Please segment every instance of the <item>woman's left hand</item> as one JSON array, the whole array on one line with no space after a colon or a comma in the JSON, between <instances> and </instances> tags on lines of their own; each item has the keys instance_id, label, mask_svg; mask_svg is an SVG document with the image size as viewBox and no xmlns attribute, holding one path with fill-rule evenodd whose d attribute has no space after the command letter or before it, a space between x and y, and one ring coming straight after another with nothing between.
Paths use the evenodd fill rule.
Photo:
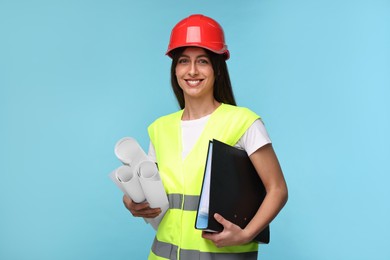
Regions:
<instances>
[{"instance_id":1,"label":"woman's left hand","mask_svg":"<svg viewBox=\"0 0 390 260\"><path fill-rule=\"evenodd\" d=\"M214 233L202 231L202 237L206 239L211 240L217 247L221 247L239 245L244 244L251 241L246 234L245 230L242 229L237 225L227 220L220 215L216 213L214 217L219 223L223 225L223 231Z\"/></svg>"}]
</instances>

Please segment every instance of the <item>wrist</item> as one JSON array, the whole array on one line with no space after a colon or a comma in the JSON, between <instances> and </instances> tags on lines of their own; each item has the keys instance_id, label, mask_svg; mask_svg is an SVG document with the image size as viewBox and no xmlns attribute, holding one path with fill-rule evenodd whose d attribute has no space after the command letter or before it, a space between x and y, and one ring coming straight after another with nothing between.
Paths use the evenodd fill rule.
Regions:
<instances>
[{"instance_id":1,"label":"wrist","mask_svg":"<svg viewBox=\"0 0 390 260\"><path fill-rule=\"evenodd\" d=\"M243 230L243 244L249 243L250 242L255 238L256 234L255 234L250 230L246 228L244 229Z\"/></svg>"}]
</instances>

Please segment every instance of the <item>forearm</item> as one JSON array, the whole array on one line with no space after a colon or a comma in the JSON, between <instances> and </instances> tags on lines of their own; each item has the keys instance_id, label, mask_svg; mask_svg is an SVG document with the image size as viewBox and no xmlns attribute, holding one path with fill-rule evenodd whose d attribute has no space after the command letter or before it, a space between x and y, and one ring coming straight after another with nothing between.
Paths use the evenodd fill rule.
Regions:
<instances>
[{"instance_id":1,"label":"forearm","mask_svg":"<svg viewBox=\"0 0 390 260\"><path fill-rule=\"evenodd\" d=\"M263 202L255 215L245 228L244 231L247 242L252 241L266 226L270 224L273 219L277 216L286 203L288 198L288 193L286 185L281 185L280 187L276 187L269 190Z\"/></svg>"},{"instance_id":2,"label":"forearm","mask_svg":"<svg viewBox=\"0 0 390 260\"><path fill-rule=\"evenodd\" d=\"M250 157L265 187L267 193L260 207L255 215L244 230L245 236L248 240L248 242L252 240L276 217L287 201L288 195L288 191L286 182L284 178L283 173L275 153L271 145L266 145L253 153Z\"/></svg>"}]
</instances>

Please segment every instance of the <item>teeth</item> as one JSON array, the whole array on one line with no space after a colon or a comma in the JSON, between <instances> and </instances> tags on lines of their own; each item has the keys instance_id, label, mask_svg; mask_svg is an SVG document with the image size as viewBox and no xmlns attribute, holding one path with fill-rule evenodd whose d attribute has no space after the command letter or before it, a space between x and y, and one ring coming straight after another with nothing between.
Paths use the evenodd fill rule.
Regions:
<instances>
[{"instance_id":1,"label":"teeth","mask_svg":"<svg viewBox=\"0 0 390 260\"><path fill-rule=\"evenodd\" d=\"M190 85L194 85L199 84L200 80L189 80L187 81Z\"/></svg>"}]
</instances>

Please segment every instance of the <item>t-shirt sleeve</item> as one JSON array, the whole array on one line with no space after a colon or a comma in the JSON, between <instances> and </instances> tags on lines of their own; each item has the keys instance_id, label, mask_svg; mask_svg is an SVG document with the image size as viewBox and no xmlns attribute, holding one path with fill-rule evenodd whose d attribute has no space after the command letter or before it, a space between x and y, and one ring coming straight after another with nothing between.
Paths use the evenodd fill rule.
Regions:
<instances>
[{"instance_id":1,"label":"t-shirt sleeve","mask_svg":"<svg viewBox=\"0 0 390 260\"><path fill-rule=\"evenodd\" d=\"M239 140L235 146L246 151L248 155L249 156L257 150L267 144L271 143L271 140L264 125L264 124L261 119L258 119L254 121L254 122L247 130L244 134Z\"/></svg>"}]
</instances>

